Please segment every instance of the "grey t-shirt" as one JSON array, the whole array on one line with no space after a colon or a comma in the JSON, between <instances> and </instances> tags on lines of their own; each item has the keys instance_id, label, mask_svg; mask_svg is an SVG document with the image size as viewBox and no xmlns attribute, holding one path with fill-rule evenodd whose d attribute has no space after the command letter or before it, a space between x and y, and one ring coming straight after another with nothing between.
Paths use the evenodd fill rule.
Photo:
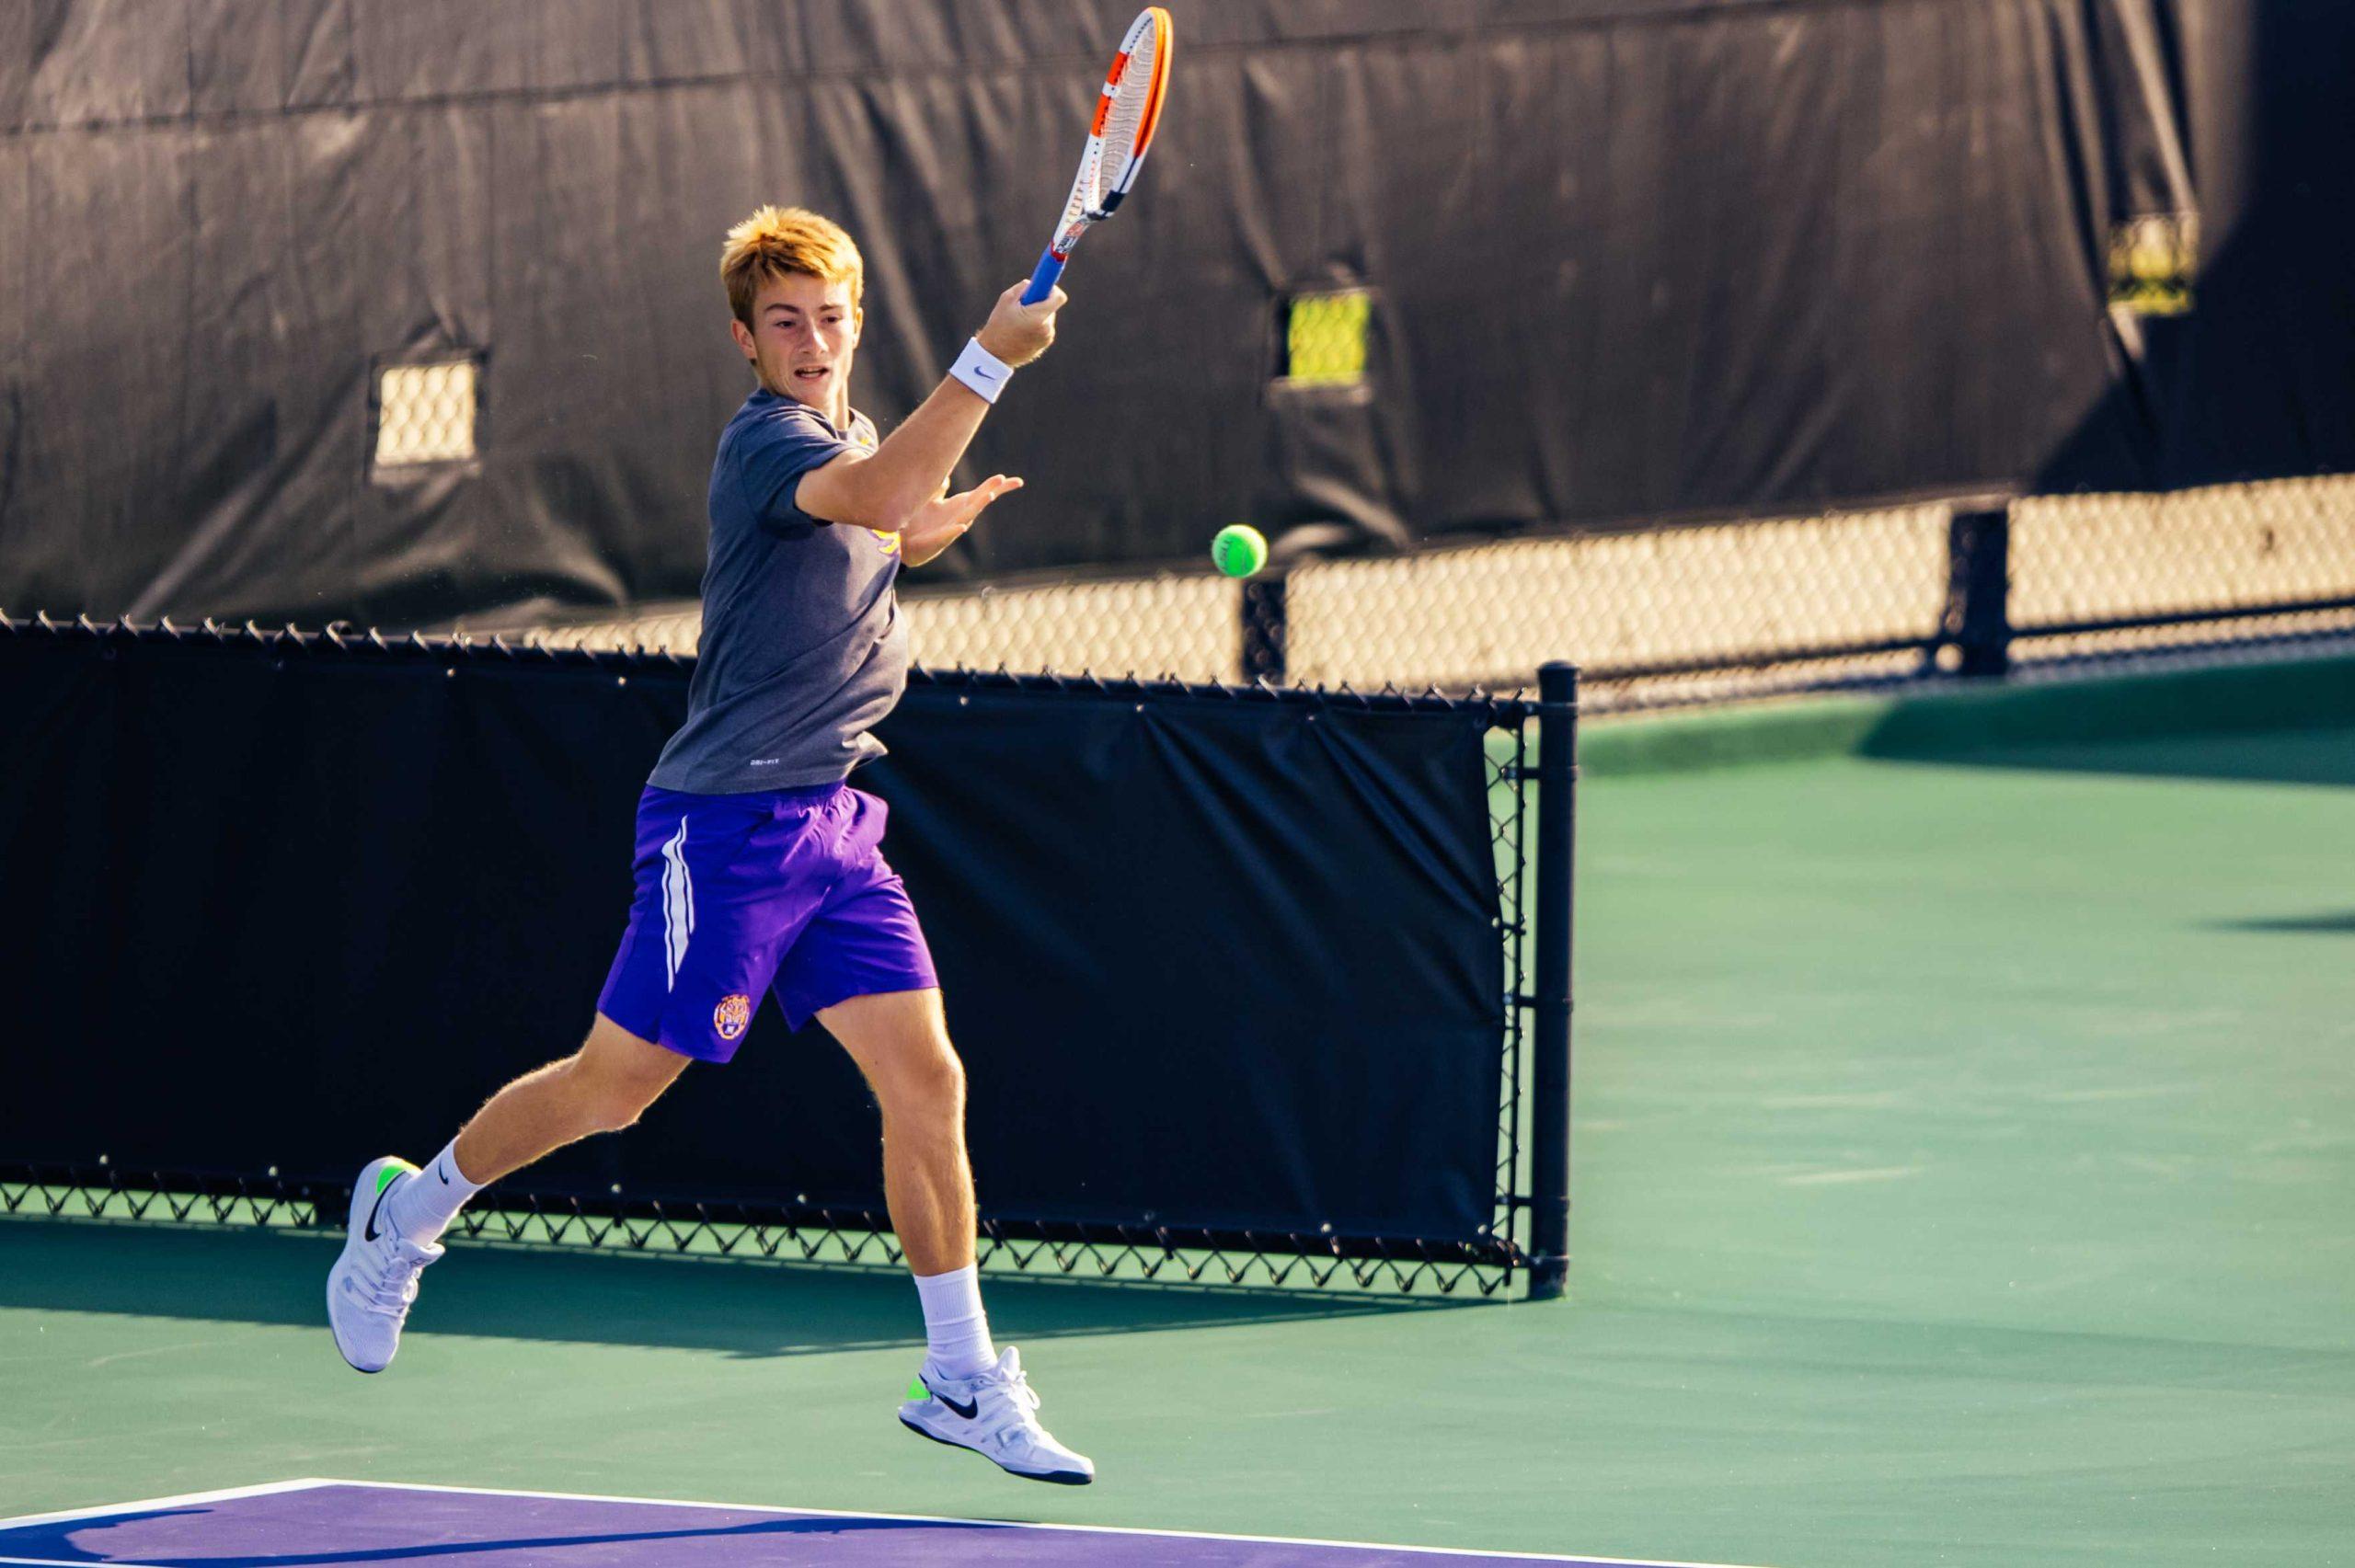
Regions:
<instances>
[{"instance_id":1,"label":"grey t-shirt","mask_svg":"<svg viewBox=\"0 0 2355 1568\"><path fill-rule=\"evenodd\" d=\"M649 783L689 794L736 794L836 782L885 750L867 731L890 711L904 688L910 656L907 630L896 609L893 585L901 562L899 535L813 520L794 504L801 475L856 446L871 450L879 443L872 422L854 412L848 431L838 431L818 410L762 388L748 398L720 437L709 487L710 554L702 586L703 621L686 722L665 747Z\"/></svg>"}]
</instances>

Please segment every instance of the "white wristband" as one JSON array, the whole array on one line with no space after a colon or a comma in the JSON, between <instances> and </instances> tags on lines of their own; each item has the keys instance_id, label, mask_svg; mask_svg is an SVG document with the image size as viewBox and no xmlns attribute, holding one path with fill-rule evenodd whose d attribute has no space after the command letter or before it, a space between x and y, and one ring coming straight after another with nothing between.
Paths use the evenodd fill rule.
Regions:
<instances>
[{"instance_id":1,"label":"white wristband","mask_svg":"<svg viewBox=\"0 0 2355 1568\"><path fill-rule=\"evenodd\" d=\"M1013 373L1013 369L983 348L976 338L970 339L948 373L993 406Z\"/></svg>"}]
</instances>

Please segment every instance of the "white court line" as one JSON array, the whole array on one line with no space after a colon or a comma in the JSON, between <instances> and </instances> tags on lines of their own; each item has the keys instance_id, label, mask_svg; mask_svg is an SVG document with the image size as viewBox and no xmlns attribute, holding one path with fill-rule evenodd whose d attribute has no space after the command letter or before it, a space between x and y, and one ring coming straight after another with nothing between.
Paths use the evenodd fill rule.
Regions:
<instances>
[{"instance_id":1,"label":"white court line","mask_svg":"<svg viewBox=\"0 0 2355 1568\"><path fill-rule=\"evenodd\" d=\"M52 1512L0 1518L0 1529L84 1519L95 1519L132 1513L311 1489L328 1484L346 1484L312 1479L276 1482L150 1499L114 1503ZM14 1563L37 1560L0 1557L0 1563Z\"/></svg>"},{"instance_id":2,"label":"white court line","mask_svg":"<svg viewBox=\"0 0 2355 1568\"><path fill-rule=\"evenodd\" d=\"M314 1478L284 1484L281 1490L330 1485L488 1496L505 1496L728 1510L763 1514L846 1518L877 1518L902 1522L1095 1534L1219 1540L1277 1545L1303 1545L1550 1562L1619 1564L1628 1568L1757 1568L1753 1565L1706 1563L1654 1559L1637 1560L1573 1554L1557 1554L1282 1537L900 1514L870 1510L847 1510L647 1498L606 1494Z\"/></svg>"},{"instance_id":3,"label":"white court line","mask_svg":"<svg viewBox=\"0 0 2355 1568\"><path fill-rule=\"evenodd\" d=\"M0 1519L0 1529L48 1523L100 1519L123 1514L336 1486L498 1497L506 1496L828 1517L888 1519L903 1522L1112 1535L1192 1539L1281 1545L1306 1545L1495 1559L1632 1565L1636 1568L1749 1568L1740 1565L1405 1545L1391 1543L1021 1521L637 1497L624 1495L310 1478ZM87 1568L86 1563L63 1563L40 1559L0 1557L0 1565L28 1565L31 1568Z\"/></svg>"}]
</instances>

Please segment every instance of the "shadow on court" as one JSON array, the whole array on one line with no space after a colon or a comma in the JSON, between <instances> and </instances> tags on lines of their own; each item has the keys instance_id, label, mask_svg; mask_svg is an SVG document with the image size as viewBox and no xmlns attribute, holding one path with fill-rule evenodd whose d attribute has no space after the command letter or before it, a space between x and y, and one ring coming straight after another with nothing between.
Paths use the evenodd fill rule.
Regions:
<instances>
[{"instance_id":1,"label":"shadow on court","mask_svg":"<svg viewBox=\"0 0 2355 1568\"><path fill-rule=\"evenodd\" d=\"M2330 658L2270 667L2200 670L2154 677L2021 686L1897 704L1860 739L1859 754L1881 760L1980 767L2345 787L2355 784L2355 659Z\"/></svg>"},{"instance_id":2,"label":"shadow on court","mask_svg":"<svg viewBox=\"0 0 2355 1568\"><path fill-rule=\"evenodd\" d=\"M1934 762L1941 765L2335 787L2355 786L2355 727L2248 733L2227 733L2074 742L2036 743L1948 749L1872 740L1864 754L1883 760Z\"/></svg>"},{"instance_id":3,"label":"shadow on court","mask_svg":"<svg viewBox=\"0 0 2355 1568\"><path fill-rule=\"evenodd\" d=\"M2327 934L2355 934L2355 910L2333 913L2320 913L2310 915L2242 920L2215 922L2213 929L2237 932Z\"/></svg>"},{"instance_id":4,"label":"shadow on court","mask_svg":"<svg viewBox=\"0 0 2355 1568\"><path fill-rule=\"evenodd\" d=\"M922 1344L922 1320L908 1278L898 1270L778 1266L745 1260L512 1249L459 1242L429 1273L413 1323L419 1332L555 1342L645 1345L715 1351L752 1358ZM340 1243L340 1236L21 1219L0 1222L0 1306L324 1328L324 1278ZM1313 1293L994 1275L984 1276L994 1326L1003 1338L1035 1339L1394 1314L1480 1304L1479 1297L1400 1299L1351 1289Z\"/></svg>"}]
</instances>

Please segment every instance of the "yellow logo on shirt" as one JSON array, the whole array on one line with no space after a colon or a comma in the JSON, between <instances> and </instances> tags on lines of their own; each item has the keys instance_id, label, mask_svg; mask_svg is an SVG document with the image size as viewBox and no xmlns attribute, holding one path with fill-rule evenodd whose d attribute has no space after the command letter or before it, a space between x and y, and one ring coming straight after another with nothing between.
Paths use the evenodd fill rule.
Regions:
<instances>
[{"instance_id":1,"label":"yellow logo on shirt","mask_svg":"<svg viewBox=\"0 0 2355 1568\"><path fill-rule=\"evenodd\" d=\"M898 553L900 548L900 535L896 532L871 529L867 531L874 535L878 542L879 549L886 555L893 555Z\"/></svg>"}]
</instances>

